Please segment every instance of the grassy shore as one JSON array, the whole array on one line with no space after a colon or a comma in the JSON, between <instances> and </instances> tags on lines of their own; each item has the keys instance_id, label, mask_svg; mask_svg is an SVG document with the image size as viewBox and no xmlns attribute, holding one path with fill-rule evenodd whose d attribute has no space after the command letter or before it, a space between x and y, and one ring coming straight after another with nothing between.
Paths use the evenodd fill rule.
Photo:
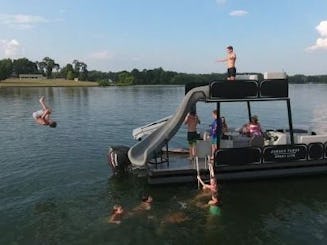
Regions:
<instances>
[{"instance_id":1,"label":"grassy shore","mask_svg":"<svg viewBox=\"0 0 327 245\"><path fill-rule=\"evenodd\" d=\"M7 79L3 81L0 81L0 87L91 87L98 86L98 83L95 82L83 81L66 80L62 79L11 79Z\"/></svg>"}]
</instances>

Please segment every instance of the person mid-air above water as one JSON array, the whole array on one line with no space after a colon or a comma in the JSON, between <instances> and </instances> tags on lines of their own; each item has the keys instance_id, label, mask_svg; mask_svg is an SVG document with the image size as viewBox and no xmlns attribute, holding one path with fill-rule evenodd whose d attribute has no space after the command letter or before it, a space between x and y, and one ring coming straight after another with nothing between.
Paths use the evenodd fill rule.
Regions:
<instances>
[{"instance_id":1,"label":"person mid-air above water","mask_svg":"<svg viewBox=\"0 0 327 245\"><path fill-rule=\"evenodd\" d=\"M42 109L35 112L32 115L36 122L37 123L41 125L52 127L54 127L53 128L57 126L57 123L54 121L50 119L51 109L50 107L46 106L44 96L42 96L39 101L42 107Z\"/></svg>"}]
</instances>

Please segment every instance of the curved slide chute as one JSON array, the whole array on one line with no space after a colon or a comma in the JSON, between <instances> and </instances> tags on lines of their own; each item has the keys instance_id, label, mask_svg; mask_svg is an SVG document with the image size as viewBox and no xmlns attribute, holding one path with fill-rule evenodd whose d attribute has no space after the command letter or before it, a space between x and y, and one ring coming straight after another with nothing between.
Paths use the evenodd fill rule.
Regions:
<instances>
[{"instance_id":1,"label":"curved slide chute","mask_svg":"<svg viewBox=\"0 0 327 245\"><path fill-rule=\"evenodd\" d=\"M185 96L182 101L180 105L177 109L174 115L162 126L149 135L141 141L130 148L128 152L128 157L131 163L135 166L144 166L148 161L150 156L155 152L161 149L176 133L180 127L184 120L187 114L196 103L197 101L204 100L209 97L209 86L207 85L205 86L197 87L190 90Z\"/></svg>"}]
</instances>

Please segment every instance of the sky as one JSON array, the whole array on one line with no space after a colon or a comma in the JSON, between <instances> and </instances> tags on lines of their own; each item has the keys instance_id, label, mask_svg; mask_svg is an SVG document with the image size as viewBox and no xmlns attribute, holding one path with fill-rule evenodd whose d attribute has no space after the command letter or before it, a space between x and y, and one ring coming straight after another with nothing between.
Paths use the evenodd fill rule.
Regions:
<instances>
[{"instance_id":1,"label":"sky","mask_svg":"<svg viewBox=\"0 0 327 245\"><path fill-rule=\"evenodd\" d=\"M190 73L226 73L226 64L215 61L226 56L226 46L232 45L237 56L236 68L238 72L273 72L284 71L290 75L299 74L312 75L327 74L327 0L174 0L55 0L1 0L0 15L0 59L9 58L15 59L25 57L33 61L40 61L45 57L50 57L62 67L76 59L87 64L88 70L111 71L154 69L161 67L165 70Z\"/></svg>"}]
</instances>

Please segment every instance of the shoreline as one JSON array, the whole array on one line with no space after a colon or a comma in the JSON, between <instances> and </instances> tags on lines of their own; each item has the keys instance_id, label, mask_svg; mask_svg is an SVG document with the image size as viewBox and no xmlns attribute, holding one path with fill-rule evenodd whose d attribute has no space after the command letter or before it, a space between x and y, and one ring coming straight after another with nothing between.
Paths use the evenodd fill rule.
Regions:
<instances>
[{"instance_id":1,"label":"shoreline","mask_svg":"<svg viewBox=\"0 0 327 245\"><path fill-rule=\"evenodd\" d=\"M97 82L83 81L79 81L60 79L5 79L7 80L0 81L0 88L15 87L97 87L99 86Z\"/></svg>"}]
</instances>

